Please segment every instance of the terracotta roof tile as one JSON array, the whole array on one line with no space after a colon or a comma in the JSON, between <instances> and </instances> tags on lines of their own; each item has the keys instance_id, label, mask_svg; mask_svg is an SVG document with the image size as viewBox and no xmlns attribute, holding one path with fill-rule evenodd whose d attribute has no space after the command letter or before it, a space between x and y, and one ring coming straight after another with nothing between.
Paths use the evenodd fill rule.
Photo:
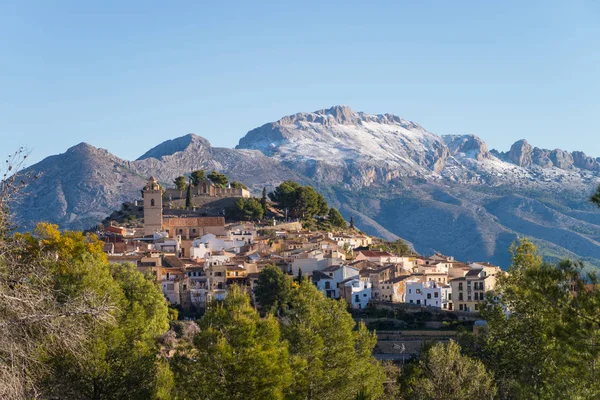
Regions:
<instances>
[{"instance_id":1,"label":"terracotta roof tile","mask_svg":"<svg viewBox=\"0 0 600 400\"><path fill-rule=\"evenodd\" d=\"M215 226L224 227L225 223L223 217L192 217L188 218L167 218L163 219L163 226L168 227L194 227Z\"/></svg>"}]
</instances>

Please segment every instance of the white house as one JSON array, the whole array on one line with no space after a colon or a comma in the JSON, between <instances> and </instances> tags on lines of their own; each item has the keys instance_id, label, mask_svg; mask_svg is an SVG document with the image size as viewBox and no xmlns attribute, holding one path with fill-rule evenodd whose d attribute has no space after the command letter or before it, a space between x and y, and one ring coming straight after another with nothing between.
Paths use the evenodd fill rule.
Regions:
<instances>
[{"instance_id":1,"label":"white house","mask_svg":"<svg viewBox=\"0 0 600 400\"><path fill-rule=\"evenodd\" d=\"M239 252L241 247L245 246L248 242L241 236L238 238L234 236L232 238L224 236L218 236L209 233L202 236L202 237L195 239L192 243L192 247L190 250L190 256L193 258L205 258L203 257L194 257L193 254L198 254L204 251L201 249L203 246L211 252L218 251L231 251L235 253ZM199 248L202 250L194 250Z\"/></svg>"},{"instance_id":2,"label":"white house","mask_svg":"<svg viewBox=\"0 0 600 400\"><path fill-rule=\"evenodd\" d=\"M350 278L359 278L359 270L355 268L345 265L336 265L326 268L321 271L313 271L312 279L317 288L324 293L326 297L338 299L340 297L340 293L338 286L341 282Z\"/></svg>"},{"instance_id":3,"label":"white house","mask_svg":"<svg viewBox=\"0 0 600 400\"><path fill-rule=\"evenodd\" d=\"M230 240L241 241L245 242L247 244L251 244L254 240L257 235L257 230L250 226L241 225L237 225L226 232L227 235Z\"/></svg>"},{"instance_id":4,"label":"white house","mask_svg":"<svg viewBox=\"0 0 600 400\"><path fill-rule=\"evenodd\" d=\"M452 309L451 303L452 299L451 295L452 291L450 285L434 281L427 281L412 279L406 280L406 297L405 302L408 303L441 308L444 309Z\"/></svg>"},{"instance_id":5,"label":"white house","mask_svg":"<svg viewBox=\"0 0 600 400\"><path fill-rule=\"evenodd\" d=\"M179 254L181 247L181 237L169 238L168 233L164 232L155 232L153 235L153 240L152 249L161 252Z\"/></svg>"},{"instance_id":6,"label":"white house","mask_svg":"<svg viewBox=\"0 0 600 400\"><path fill-rule=\"evenodd\" d=\"M369 279L350 278L340 283L339 288L343 297L350 306L355 309L363 309L367 307L372 295L372 287Z\"/></svg>"},{"instance_id":7,"label":"white house","mask_svg":"<svg viewBox=\"0 0 600 400\"><path fill-rule=\"evenodd\" d=\"M317 252L307 252L305 256L293 259L290 272L295 276L297 276L301 270L304 276L312 276L314 271L321 271L332 266L341 265L344 260L337 258L324 257L323 253L319 251Z\"/></svg>"}]
</instances>

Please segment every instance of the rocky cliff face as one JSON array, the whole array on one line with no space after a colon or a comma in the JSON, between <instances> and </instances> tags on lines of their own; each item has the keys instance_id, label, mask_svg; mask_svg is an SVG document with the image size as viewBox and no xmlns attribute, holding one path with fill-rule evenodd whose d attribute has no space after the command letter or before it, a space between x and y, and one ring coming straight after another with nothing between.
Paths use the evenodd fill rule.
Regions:
<instances>
[{"instance_id":1,"label":"rocky cliff face","mask_svg":"<svg viewBox=\"0 0 600 400\"><path fill-rule=\"evenodd\" d=\"M139 191L148 176L155 175L162 184L170 184L176 176L201 168L226 173L230 178L244 182L258 194L263 186L273 187L288 178L315 186L348 218L352 215L367 232L391 239L400 236L414 244L417 250L424 253L440 251L464 260L488 260L506 267L509 262L508 246L521 235L531 237L551 260L562 257L583 258L592 264L600 265L600 213L588 204L587 198L600 181L600 161L582 153L539 149L522 140L516 143L506 152L490 151L481 139L473 135L450 135L441 137L429 132L419 125L390 114L375 115L354 111L344 105L327 109L290 115L250 131L240 141L236 149L214 148L206 139L192 134L164 142L134 161L122 160L103 150L84 144L73 147L63 154L50 157L30 168L31 172L43 172L42 177L28 188L22 202L14 207L23 226L29 227L38 220L48 220L66 228L88 228L119 207L121 202L139 198Z\"/></svg>"},{"instance_id":2,"label":"rocky cliff face","mask_svg":"<svg viewBox=\"0 0 600 400\"><path fill-rule=\"evenodd\" d=\"M578 169L597 172L600 171L600 158L593 158L580 151L576 151L571 153L560 149L550 150L533 147L524 139L513 144L510 150L506 153L495 152L498 158L515 164L524 167L539 166L543 168L550 168L554 167L564 170L573 170Z\"/></svg>"}]
</instances>

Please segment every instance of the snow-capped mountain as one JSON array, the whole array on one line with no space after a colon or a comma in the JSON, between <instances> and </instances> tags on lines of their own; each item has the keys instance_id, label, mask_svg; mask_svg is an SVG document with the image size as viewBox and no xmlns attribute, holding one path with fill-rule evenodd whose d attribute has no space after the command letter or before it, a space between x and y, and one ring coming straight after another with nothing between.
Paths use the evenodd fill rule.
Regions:
<instances>
[{"instance_id":1,"label":"snow-capped mountain","mask_svg":"<svg viewBox=\"0 0 600 400\"><path fill-rule=\"evenodd\" d=\"M510 184L525 187L535 186L541 181L548 185L587 185L597 177L600 170L600 161L587 156L581 152L570 153L560 150L550 151L531 147L525 140L517 142L507 154L488 150L487 145L475 135L446 135L441 137L426 130L418 124L390 114L375 115L354 111L346 106L335 106L310 113L298 113L264 125L249 132L239 142L237 149L254 149L294 167L312 178L324 183L335 183L340 181L352 185L369 185L391 181L404 177L422 178L431 181L446 181L470 184L483 184L495 186Z\"/></svg>"},{"instance_id":2,"label":"snow-capped mountain","mask_svg":"<svg viewBox=\"0 0 600 400\"><path fill-rule=\"evenodd\" d=\"M308 175L323 182L340 180L335 173L320 174L319 166L342 170L347 167L366 168L365 174L360 176L348 176L350 183L369 185L375 181L377 177L388 180L401 176L424 176L442 170L449 151L441 138L428 132L416 123L404 120L391 114L372 115L361 112L356 112L345 106L336 106L331 108L308 113L300 113L285 117L276 122L266 124L249 132L239 143L236 149L254 149L289 164L297 165Z\"/></svg>"}]
</instances>

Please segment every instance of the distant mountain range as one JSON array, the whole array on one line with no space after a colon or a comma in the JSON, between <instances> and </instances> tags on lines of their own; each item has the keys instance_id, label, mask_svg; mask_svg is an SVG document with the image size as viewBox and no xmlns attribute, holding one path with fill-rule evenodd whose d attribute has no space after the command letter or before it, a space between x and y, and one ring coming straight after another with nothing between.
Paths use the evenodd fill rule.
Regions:
<instances>
[{"instance_id":1,"label":"distant mountain range","mask_svg":"<svg viewBox=\"0 0 600 400\"><path fill-rule=\"evenodd\" d=\"M231 178L245 183L258 195L263 186L272 188L284 180L291 179L315 186L348 218L353 215L357 225L369 233L392 239L399 236L410 242L422 253L442 252L466 261L485 260L506 267L509 263L508 246L520 236L531 237L550 261L566 257L584 260L591 265L600 266L600 212L589 204L588 197L600 180L600 158L592 158L582 153L534 148L522 139L505 152L489 150L481 139L473 135L434 135L417 124L390 114L374 115L354 111L343 105L327 109L288 116L250 131L240 140L236 149L215 148L204 138L191 134L167 141L151 149L135 161L123 160L104 150L82 143L59 155L49 157L30 167L27 171L41 174L14 208L21 226L26 229L42 219L59 224L62 228L83 229L94 225L125 201L139 198L140 190L148 176L153 175L162 183L170 184L176 176L201 168L223 172Z\"/></svg>"}]
</instances>

